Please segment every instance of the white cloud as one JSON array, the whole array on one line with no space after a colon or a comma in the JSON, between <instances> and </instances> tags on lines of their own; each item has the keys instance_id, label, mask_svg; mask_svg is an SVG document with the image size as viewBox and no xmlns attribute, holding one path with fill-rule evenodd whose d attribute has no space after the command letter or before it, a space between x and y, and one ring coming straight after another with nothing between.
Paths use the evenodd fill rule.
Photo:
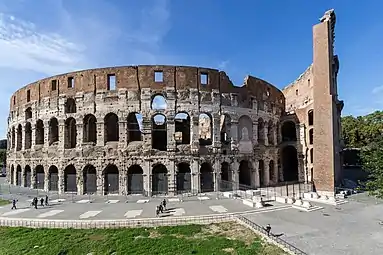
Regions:
<instances>
[{"instance_id":1,"label":"white cloud","mask_svg":"<svg viewBox=\"0 0 383 255\"><path fill-rule=\"evenodd\" d=\"M373 87L372 94L379 94L383 92L383 86L379 86L374 88Z\"/></svg>"}]
</instances>

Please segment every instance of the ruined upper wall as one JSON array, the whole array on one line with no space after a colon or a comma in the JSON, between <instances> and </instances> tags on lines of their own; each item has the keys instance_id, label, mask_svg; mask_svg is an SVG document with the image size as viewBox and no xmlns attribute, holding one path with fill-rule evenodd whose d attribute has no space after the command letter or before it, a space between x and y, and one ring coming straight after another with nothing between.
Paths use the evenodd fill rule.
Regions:
<instances>
[{"instance_id":1,"label":"ruined upper wall","mask_svg":"<svg viewBox=\"0 0 383 255\"><path fill-rule=\"evenodd\" d=\"M235 87L225 72L213 69L198 67L174 66L146 66L131 66L91 69L57 75L40 80L21 88L12 95L10 105L11 111L20 106L24 105L29 102L38 101L43 98L47 97L54 98L62 95L73 96L79 92L92 92L105 91L109 89L108 76L115 76L115 90L124 89L138 91L142 89L148 88L154 93L160 93L166 90L166 88L172 87L176 90L181 90L196 89L201 92L205 91L207 92L216 90L222 93L233 93L240 94L241 101L249 101L252 97L259 101L269 101L274 104L279 106L284 105L284 100L282 92L272 85L262 80L252 77L246 78L245 84L241 87ZM162 73L162 82L155 81L155 73Z\"/></svg>"}]
</instances>

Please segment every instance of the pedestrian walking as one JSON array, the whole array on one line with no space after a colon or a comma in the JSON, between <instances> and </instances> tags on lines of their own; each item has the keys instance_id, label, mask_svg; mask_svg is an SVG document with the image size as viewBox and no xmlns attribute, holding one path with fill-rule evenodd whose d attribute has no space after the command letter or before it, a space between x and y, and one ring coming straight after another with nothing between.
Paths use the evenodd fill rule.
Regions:
<instances>
[{"instance_id":1,"label":"pedestrian walking","mask_svg":"<svg viewBox=\"0 0 383 255\"><path fill-rule=\"evenodd\" d=\"M162 202L159 206L159 209L160 213L163 213L163 207Z\"/></svg>"},{"instance_id":2,"label":"pedestrian walking","mask_svg":"<svg viewBox=\"0 0 383 255\"><path fill-rule=\"evenodd\" d=\"M268 236L270 236L271 228L270 224L267 224L266 228L265 228Z\"/></svg>"},{"instance_id":3,"label":"pedestrian walking","mask_svg":"<svg viewBox=\"0 0 383 255\"><path fill-rule=\"evenodd\" d=\"M16 209L14 210L18 209L16 207L17 200L15 199L14 199L12 201L12 206L11 210Z\"/></svg>"},{"instance_id":4,"label":"pedestrian walking","mask_svg":"<svg viewBox=\"0 0 383 255\"><path fill-rule=\"evenodd\" d=\"M40 201L40 205L43 206L44 206L44 198L41 198Z\"/></svg>"},{"instance_id":5,"label":"pedestrian walking","mask_svg":"<svg viewBox=\"0 0 383 255\"><path fill-rule=\"evenodd\" d=\"M159 211L159 206L156 206L156 217L159 217L159 215L160 209Z\"/></svg>"},{"instance_id":6,"label":"pedestrian walking","mask_svg":"<svg viewBox=\"0 0 383 255\"><path fill-rule=\"evenodd\" d=\"M46 195L45 198L45 205L48 206L48 195Z\"/></svg>"},{"instance_id":7,"label":"pedestrian walking","mask_svg":"<svg viewBox=\"0 0 383 255\"><path fill-rule=\"evenodd\" d=\"M38 201L37 197L36 196L33 200L33 204L35 208L36 209L37 209Z\"/></svg>"},{"instance_id":8,"label":"pedestrian walking","mask_svg":"<svg viewBox=\"0 0 383 255\"><path fill-rule=\"evenodd\" d=\"M166 207L167 203L165 198L162 203L164 210L166 210Z\"/></svg>"}]
</instances>

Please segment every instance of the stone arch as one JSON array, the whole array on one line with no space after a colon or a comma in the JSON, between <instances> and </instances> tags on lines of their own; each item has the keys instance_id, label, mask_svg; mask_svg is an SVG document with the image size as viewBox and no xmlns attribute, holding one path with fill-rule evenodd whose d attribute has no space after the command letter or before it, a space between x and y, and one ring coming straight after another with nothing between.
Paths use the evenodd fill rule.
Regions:
<instances>
[{"instance_id":1,"label":"stone arch","mask_svg":"<svg viewBox=\"0 0 383 255\"><path fill-rule=\"evenodd\" d=\"M220 133L221 143L224 145L230 145L231 139L231 118L229 114L223 114L222 116L221 114L220 125Z\"/></svg>"},{"instance_id":2,"label":"stone arch","mask_svg":"<svg viewBox=\"0 0 383 255\"><path fill-rule=\"evenodd\" d=\"M265 137L264 124L264 120L261 118L259 118L258 121L258 134L257 132L258 138L258 144L263 145L265 144Z\"/></svg>"},{"instance_id":3,"label":"stone arch","mask_svg":"<svg viewBox=\"0 0 383 255\"><path fill-rule=\"evenodd\" d=\"M24 187L32 188L31 187L32 178L32 174L31 167L29 165L26 165L24 169Z\"/></svg>"},{"instance_id":4,"label":"stone arch","mask_svg":"<svg viewBox=\"0 0 383 255\"><path fill-rule=\"evenodd\" d=\"M35 144L38 145L43 145L44 143L44 125L43 121L39 119L36 123L35 136Z\"/></svg>"},{"instance_id":5,"label":"stone arch","mask_svg":"<svg viewBox=\"0 0 383 255\"><path fill-rule=\"evenodd\" d=\"M313 135L313 131L314 131L312 127L309 131L309 144L312 145L313 144L313 140L314 136Z\"/></svg>"},{"instance_id":6,"label":"stone arch","mask_svg":"<svg viewBox=\"0 0 383 255\"><path fill-rule=\"evenodd\" d=\"M188 113L184 112L178 112L175 116L174 121L175 119L175 138L176 144L190 144L191 141L190 132L191 127L190 122L190 117Z\"/></svg>"},{"instance_id":7,"label":"stone arch","mask_svg":"<svg viewBox=\"0 0 383 255\"><path fill-rule=\"evenodd\" d=\"M119 192L119 170L116 165L110 164L104 169L103 173L104 179L104 184L103 186L104 192L102 193L107 194L118 194Z\"/></svg>"},{"instance_id":8,"label":"stone arch","mask_svg":"<svg viewBox=\"0 0 383 255\"><path fill-rule=\"evenodd\" d=\"M25 120L28 120L32 118L32 109L33 108L29 107L25 110Z\"/></svg>"},{"instance_id":9,"label":"stone arch","mask_svg":"<svg viewBox=\"0 0 383 255\"><path fill-rule=\"evenodd\" d=\"M65 148L68 149L74 148L76 147L77 139L77 134L76 121L72 116L65 121L65 131L64 140Z\"/></svg>"},{"instance_id":10,"label":"stone arch","mask_svg":"<svg viewBox=\"0 0 383 255\"><path fill-rule=\"evenodd\" d=\"M53 166L50 166L48 171L49 175L48 181L49 179L48 190L51 191L58 191L59 189L59 173L58 169L55 165L51 165Z\"/></svg>"},{"instance_id":11,"label":"stone arch","mask_svg":"<svg viewBox=\"0 0 383 255\"><path fill-rule=\"evenodd\" d=\"M10 184L14 185L15 183L15 170L13 165L11 166L10 177Z\"/></svg>"},{"instance_id":12,"label":"stone arch","mask_svg":"<svg viewBox=\"0 0 383 255\"><path fill-rule=\"evenodd\" d=\"M220 190L223 191L228 191L232 190L233 187L232 182L232 174L229 163L228 162L225 162L221 163L220 184Z\"/></svg>"},{"instance_id":13,"label":"stone arch","mask_svg":"<svg viewBox=\"0 0 383 255\"><path fill-rule=\"evenodd\" d=\"M151 109L154 110L165 110L167 107L167 102L165 96L161 94L156 94L152 96L151 105Z\"/></svg>"},{"instance_id":14,"label":"stone arch","mask_svg":"<svg viewBox=\"0 0 383 255\"><path fill-rule=\"evenodd\" d=\"M259 166L259 179L260 187L264 187L266 186L265 175L265 169L264 162L263 160L259 160L258 162Z\"/></svg>"},{"instance_id":15,"label":"stone arch","mask_svg":"<svg viewBox=\"0 0 383 255\"><path fill-rule=\"evenodd\" d=\"M273 145L275 144L274 137L275 128L274 123L270 120L268 123L268 131L267 135L268 139L268 143L269 145Z\"/></svg>"},{"instance_id":16,"label":"stone arch","mask_svg":"<svg viewBox=\"0 0 383 255\"><path fill-rule=\"evenodd\" d=\"M43 190L45 186L45 174L44 167L41 165L37 165L35 169L35 183L36 189L41 189Z\"/></svg>"},{"instance_id":17,"label":"stone arch","mask_svg":"<svg viewBox=\"0 0 383 255\"><path fill-rule=\"evenodd\" d=\"M246 160L242 160L239 165L239 188L245 190L251 189L251 185L252 185L251 181L252 177L252 171L251 167L250 162Z\"/></svg>"},{"instance_id":18,"label":"stone arch","mask_svg":"<svg viewBox=\"0 0 383 255\"><path fill-rule=\"evenodd\" d=\"M142 141L142 119L143 121L142 115L136 112L131 112L130 114L129 112L127 119L128 139L128 144L129 142L138 141Z\"/></svg>"},{"instance_id":19,"label":"stone arch","mask_svg":"<svg viewBox=\"0 0 383 255\"><path fill-rule=\"evenodd\" d=\"M308 125L311 126L314 124L314 118L313 111L312 109L308 111Z\"/></svg>"},{"instance_id":20,"label":"stone arch","mask_svg":"<svg viewBox=\"0 0 383 255\"><path fill-rule=\"evenodd\" d=\"M25 143L24 145L25 149L30 149L32 144L32 130L31 123L29 122L27 122L25 126Z\"/></svg>"},{"instance_id":21,"label":"stone arch","mask_svg":"<svg viewBox=\"0 0 383 255\"><path fill-rule=\"evenodd\" d=\"M54 117L50 119L49 124L49 145L53 145L52 144L59 141L59 129L58 122L57 118Z\"/></svg>"},{"instance_id":22,"label":"stone arch","mask_svg":"<svg viewBox=\"0 0 383 255\"><path fill-rule=\"evenodd\" d=\"M73 166L75 165L69 164L64 170L64 192L77 192L77 172L75 167Z\"/></svg>"},{"instance_id":23,"label":"stone arch","mask_svg":"<svg viewBox=\"0 0 383 255\"><path fill-rule=\"evenodd\" d=\"M76 113L76 100L73 98L67 98L65 104L65 113Z\"/></svg>"},{"instance_id":24,"label":"stone arch","mask_svg":"<svg viewBox=\"0 0 383 255\"><path fill-rule=\"evenodd\" d=\"M119 120L118 116L114 113L109 113L105 116L104 121L104 130L105 142L115 142L119 141Z\"/></svg>"},{"instance_id":25,"label":"stone arch","mask_svg":"<svg viewBox=\"0 0 383 255\"><path fill-rule=\"evenodd\" d=\"M282 141L286 142L287 141L297 141L296 126L296 124L292 121L284 121L282 125Z\"/></svg>"},{"instance_id":26,"label":"stone arch","mask_svg":"<svg viewBox=\"0 0 383 255\"><path fill-rule=\"evenodd\" d=\"M277 178L278 179L276 175L275 177L275 165L273 160L270 160L269 163L269 179L273 182L277 182Z\"/></svg>"},{"instance_id":27,"label":"stone arch","mask_svg":"<svg viewBox=\"0 0 383 255\"><path fill-rule=\"evenodd\" d=\"M299 179L298 155L297 150L294 146L287 146L283 148L281 153L282 157L282 163L283 171L284 181L288 182L293 181L298 181Z\"/></svg>"},{"instance_id":28,"label":"stone arch","mask_svg":"<svg viewBox=\"0 0 383 255\"><path fill-rule=\"evenodd\" d=\"M177 192L182 193L187 193L191 192L191 169L189 164L185 162L182 162L177 165Z\"/></svg>"},{"instance_id":29,"label":"stone arch","mask_svg":"<svg viewBox=\"0 0 383 255\"><path fill-rule=\"evenodd\" d=\"M212 116L208 113L203 112L199 114L199 142L200 146L203 146L212 145L213 125Z\"/></svg>"},{"instance_id":30,"label":"stone arch","mask_svg":"<svg viewBox=\"0 0 383 255\"><path fill-rule=\"evenodd\" d=\"M11 138L12 142L11 147L12 149L15 148L15 139L16 141L15 137L16 139L15 128L13 125L11 133Z\"/></svg>"},{"instance_id":31,"label":"stone arch","mask_svg":"<svg viewBox=\"0 0 383 255\"><path fill-rule=\"evenodd\" d=\"M97 121L96 117L92 114L88 114L84 117L83 122L83 141L87 143L92 143L96 144L97 142Z\"/></svg>"},{"instance_id":32,"label":"stone arch","mask_svg":"<svg viewBox=\"0 0 383 255\"><path fill-rule=\"evenodd\" d=\"M22 149L22 126L23 125L19 124L17 130L17 141L16 150L18 151Z\"/></svg>"},{"instance_id":33,"label":"stone arch","mask_svg":"<svg viewBox=\"0 0 383 255\"><path fill-rule=\"evenodd\" d=\"M213 169L210 163L206 162L205 162L201 164L200 171L200 182L201 188L200 186L201 192L213 192L214 190L214 176Z\"/></svg>"},{"instance_id":34,"label":"stone arch","mask_svg":"<svg viewBox=\"0 0 383 255\"><path fill-rule=\"evenodd\" d=\"M161 114L155 114L152 118L152 148L155 149L162 151L166 151L167 149L167 121L165 115Z\"/></svg>"},{"instance_id":35,"label":"stone arch","mask_svg":"<svg viewBox=\"0 0 383 255\"><path fill-rule=\"evenodd\" d=\"M83 177L83 193L86 194L90 195L91 194L95 194L97 191L97 173L96 169L93 165L87 164L83 169L83 173L82 171Z\"/></svg>"},{"instance_id":36,"label":"stone arch","mask_svg":"<svg viewBox=\"0 0 383 255\"><path fill-rule=\"evenodd\" d=\"M127 180L128 178L127 186L127 190L128 194L144 194L144 185L143 176L144 172L141 166L137 164L136 164L129 166L127 173Z\"/></svg>"},{"instance_id":37,"label":"stone arch","mask_svg":"<svg viewBox=\"0 0 383 255\"><path fill-rule=\"evenodd\" d=\"M152 192L154 195L161 194L167 194L168 192L168 171L165 165L161 164L157 164L153 166L152 171Z\"/></svg>"},{"instance_id":38,"label":"stone arch","mask_svg":"<svg viewBox=\"0 0 383 255\"><path fill-rule=\"evenodd\" d=\"M22 178L22 169L20 165L17 165L16 170L16 184L17 186L21 186Z\"/></svg>"}]
</instances>

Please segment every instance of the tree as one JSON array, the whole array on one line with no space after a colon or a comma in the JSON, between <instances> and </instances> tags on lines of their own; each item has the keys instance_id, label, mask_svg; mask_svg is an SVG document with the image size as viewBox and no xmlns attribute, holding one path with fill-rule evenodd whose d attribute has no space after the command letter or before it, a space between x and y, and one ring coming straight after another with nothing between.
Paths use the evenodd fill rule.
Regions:
<instances>
[{"instance_id":1,"label":"tree","mask_svg":"<svg viewBox=\"0 0 383 255\"><path fill-rule=\"evenodd\" d=\"M383 198L383 143L381 138L375 142L368 148L362 150L361 156L363 168L367 170L369 174L369 179L366 183L366 188L369 192L369 194L375 196L379 198Z\"/></svg>"}]
</instances>

